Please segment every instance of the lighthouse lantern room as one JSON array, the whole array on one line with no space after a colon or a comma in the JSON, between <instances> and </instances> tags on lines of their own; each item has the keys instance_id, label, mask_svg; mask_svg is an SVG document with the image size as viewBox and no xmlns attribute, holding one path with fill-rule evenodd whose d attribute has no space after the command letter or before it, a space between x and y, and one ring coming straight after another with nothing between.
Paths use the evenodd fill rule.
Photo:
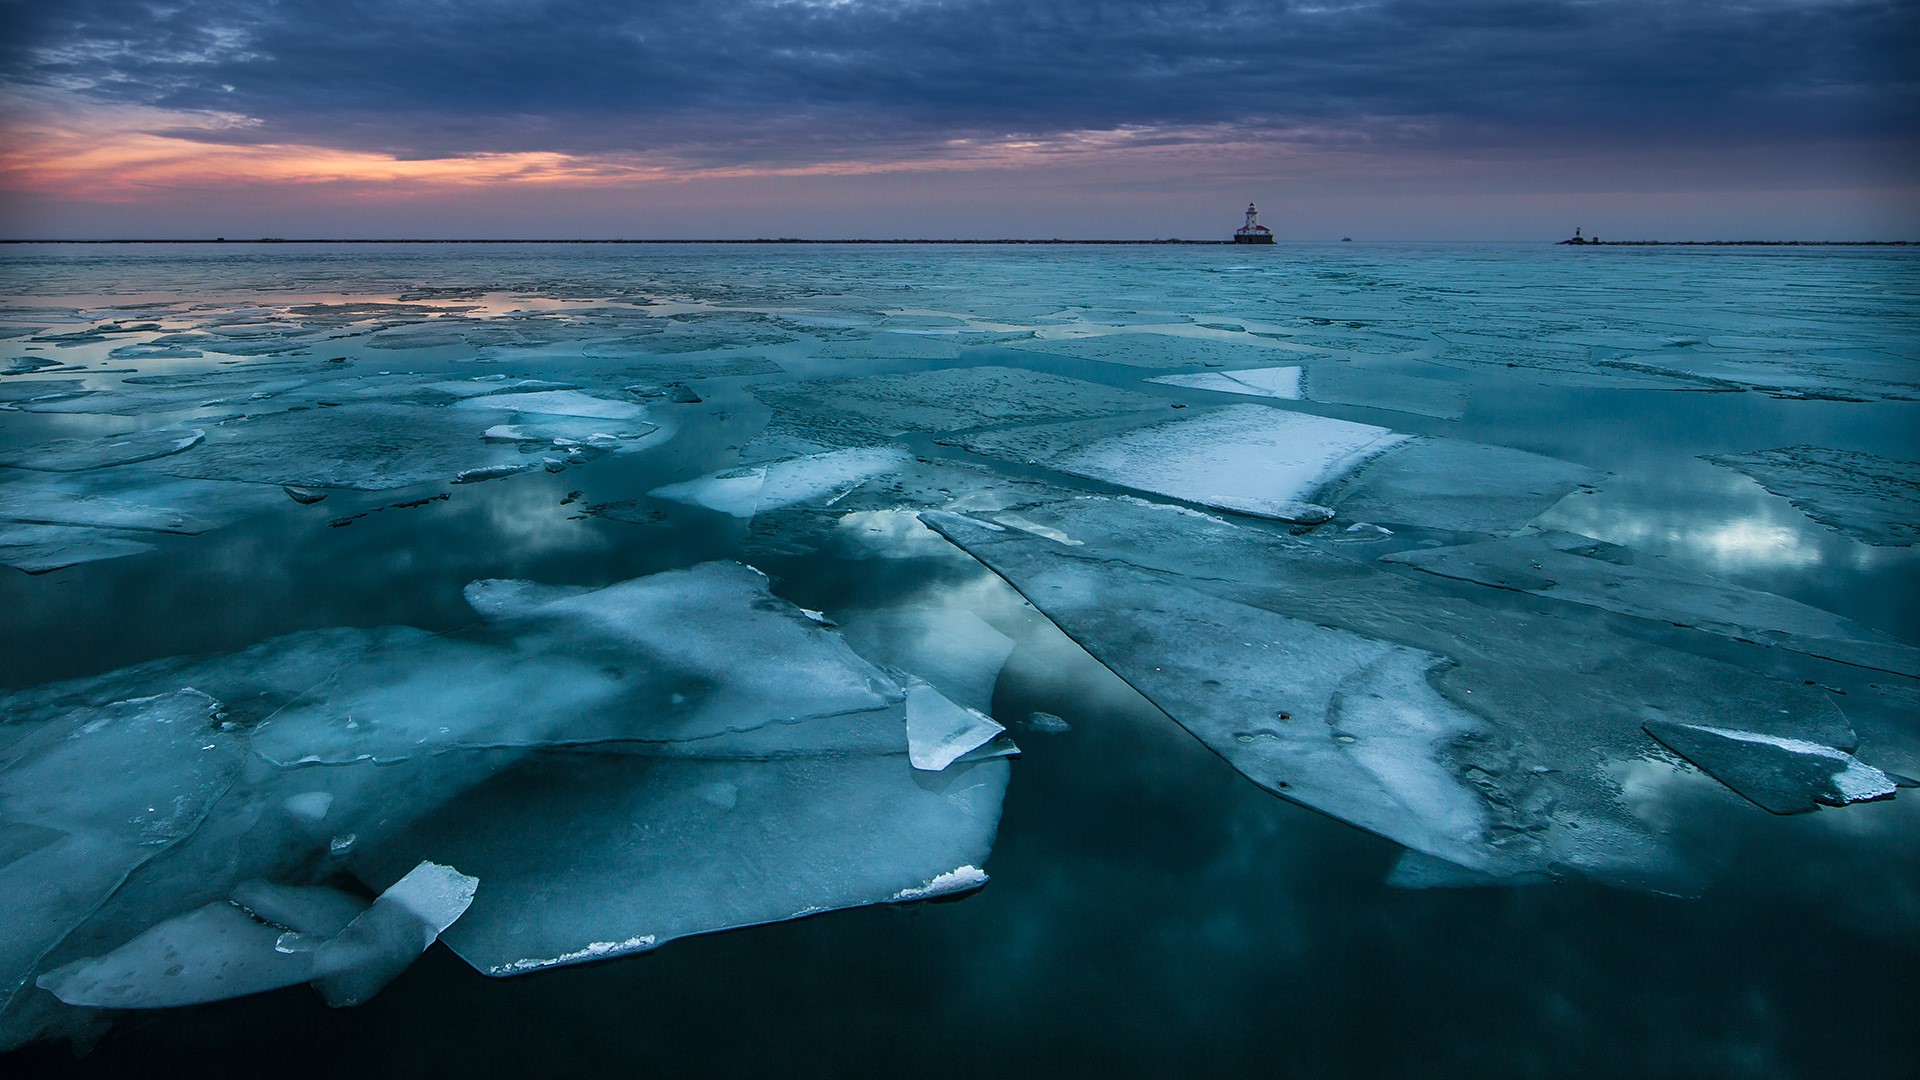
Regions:
<instances>
[{"instance_id":1,"label":"lighthouse lantern room","mask_svg":"<svg viewBox=\"0 0 1920 1080\"><path fill-rule=\"evenodd\" d=\"M1253 203L1249 203L1245 215L1245 221L1242 227L1236 230L1233 235L1233 242L1237 244L1273 244L1274 240L1272 231L1258 222L1258 209Z\"/></svg>"}]
</instances>

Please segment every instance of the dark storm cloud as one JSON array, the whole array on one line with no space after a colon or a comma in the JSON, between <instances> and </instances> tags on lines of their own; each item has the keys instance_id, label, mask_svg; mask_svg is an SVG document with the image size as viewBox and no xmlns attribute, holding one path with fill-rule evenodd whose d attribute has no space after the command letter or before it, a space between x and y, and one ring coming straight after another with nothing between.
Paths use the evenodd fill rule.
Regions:
<instances>
[{"instance_id":1,"label":"dark storm cloud","mask_svg":"<svg viewBox=\"0 0 1920 1080\"><path fill-rule=\"evenodd\" d=\"M124 0L0 3L7 24L0 69L11 83L60 87L94 100L243 114L261 124L223 136L236 141L295 141L423 156L489 150L615 151L665 149L757 162L918 150L951 136L1222 123L1322 127L1363 137L1522 144L1549 138L1678 142L1910 137L1917 129L1911 57L1920 53L1914 4L1849 0L1389 0L1381 3L1081 2L1077 0L995 0L662 4L608 0L343 0L146 3Z\"/></svg>"}]
</instances>

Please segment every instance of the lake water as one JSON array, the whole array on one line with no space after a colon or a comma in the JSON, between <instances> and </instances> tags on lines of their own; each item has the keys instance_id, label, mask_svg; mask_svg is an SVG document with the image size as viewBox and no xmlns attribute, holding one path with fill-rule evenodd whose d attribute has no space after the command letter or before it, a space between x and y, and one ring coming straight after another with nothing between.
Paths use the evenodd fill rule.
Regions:
<instances>
[{"instance_id":1,"label":"lake water","mask_svg":"<svg viewBox=\"0 0 1920 1080\"><path fill-rule=\"evenodd\" d=\"M375 998L334 1010L303 985L191 1007L108 1013L62 1006L28 980L0 1023L20 1075L1905 1075L1920 1061L1920 796L1772 815L1661 743L1661 721L1793 736L1838 749L1896 778L1920 775L1920 258L1908 250L1281 244L1275 248L603 245L17 246L0 259L0 766L24 771L112 704L228 680L232 768L166 839L127 842L124 881L77 887L15 980L123 945L144 928L221 901L237 879L327 886L363 903L425 857L480 877L475 905L448 935L463 955L490 920L559 918L607 863L598 846L686 845L661 881L738 858L721 885L600 882L595 918L672 924L657 949L500 979L437 943ZM743 678L781 703L823 692L827 676L778 674L778 652L726 647L752 614L797 607L839 627L789 622L895 676L920 676L1006 727L1019 756L916 775L902 736L887 780L946 796L1005 773L997 830L840 818L830 790L804 804L823 820L743 817L755 789L742 777L688 789L737 815L688 840L598 789L663 780L579 732L600 699L581 696L602 644L570 656L568 626L597 627L631 609L593 610L558 631L537 655L513 620L481 629L465 588L490 578L597 589L720 561L763 571L771 599L695 592L642 633L692 643L674 709L730 700ZM1311 679L1312 659L1247 664L1208 626L1280 627L1274 645L1412 658L1415 683L1342 682L1328 729L1342 742L1277 782L1300 759L1240 757L1200 688ZM699 934L714 896L787 886L865 845L906 859L990 841L989 883L929 902L877 903L836 868L819 882L839 911ZM0 775L3 890L83 832ZM433 714L468 690L494 727L463 736L464 712L381 743L384 734L300 742L300 709ZM320 775L361 847L275 830L249 795ZM1427 552L1567 532L1618 546L1574 553L1499 546L1501 586L1421 572ZM1274 452L1321 452L1267 485L1259 447L1184 435L1224 414L1302 434ZM556 870L521 880L513 913L475 867L509 848L523 871L553 850ZM286 654L261 643L326 630L352 643L283 676ZM440 658L444 649L494 649L531 674L495 693L492 662ZM1409 844L1479 887L1414 887ZM1403 710L1341 728L1340 693ZM1166 593L1130 593L1110 576L1123 556ZM366 631L412 626L369 665ZM786 769L786 748L728 768Z\"/></svg>"}]
</instances>

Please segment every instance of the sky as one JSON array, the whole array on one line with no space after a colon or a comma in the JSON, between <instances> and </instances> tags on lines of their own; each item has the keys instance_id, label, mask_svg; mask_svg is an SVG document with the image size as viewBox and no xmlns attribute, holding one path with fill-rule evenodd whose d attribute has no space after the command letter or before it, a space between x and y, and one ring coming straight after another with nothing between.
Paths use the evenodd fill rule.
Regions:
<instances>
[{"instance_id":1,"label":"sky","mask_svg":"<svg viewBox=\"0 0 1920 1080\"><path fill-rule=\"evenodd\" d=\"M1584 230L1614 239L1920 239L1920 0L1269 0L708 0L0 0L0 238L330 237L515 238L1224 238L1252 199L1281 240L1548 240Z\"/></svg>"}]
</instances>

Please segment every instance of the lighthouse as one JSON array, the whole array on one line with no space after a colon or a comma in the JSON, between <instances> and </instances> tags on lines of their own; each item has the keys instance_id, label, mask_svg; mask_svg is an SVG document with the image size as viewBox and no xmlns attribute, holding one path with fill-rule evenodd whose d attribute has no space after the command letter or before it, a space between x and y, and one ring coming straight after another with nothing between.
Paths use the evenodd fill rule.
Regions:
<instances>
[{"instance_id":1,"label":"lighthouse","mask_svg":"<svg viewBox=\"0 0 1920 1080\"><path fill-rule=\"evenodd\" d=\"M1242 227L1236 230L1233 235L1233 242L1237 244L1274 244L1274 238L1270 229L1258 223L1258 208L1250 202L1245 213L1245 221Z\"/></svg>"}]
</instances>

